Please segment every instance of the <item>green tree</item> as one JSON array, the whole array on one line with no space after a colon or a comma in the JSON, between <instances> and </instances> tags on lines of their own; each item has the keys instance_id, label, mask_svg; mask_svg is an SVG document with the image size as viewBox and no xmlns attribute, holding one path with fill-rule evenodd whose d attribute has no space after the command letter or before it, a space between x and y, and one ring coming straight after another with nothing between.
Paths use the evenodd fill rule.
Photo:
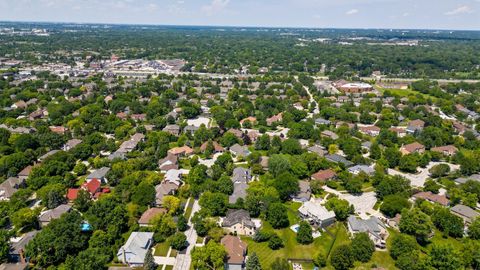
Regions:
<instances>
[{"instance_id":1,"label":"green tree","mask_svg":"<svg viewBox=\"0 0 480 270\"><path fill-rule=\"evenodd\" d=\"M334 198L329 199L325 205L328 210L334 211L337 219L342 221L347 219L348 216L354 212L354 210L353 205L350 205L348 201L334 197Z\"/></svg>"},{"instance_id":2,"label":"green tree","mask_svg":"<svg viewBox=\"0 0 480 270\"><path fill-rule=\"evenodd\" d=\"M180 232L178 232L169 238L169 243L172 248L177 250L181 250L185 249L188 245L187 238L184 233Z\"/></svg>"},{"instance_id":3,"label":"green tree","mask_svg":"<svg viewBox=\"0 0 480 270\"><path fill-rule=\"evenodd\" d=\"M305 221L301 221L303 222L300 222L298 231L296 237L297 242L304 245L309 244L313 242L312 229L309 223Z\"/></svg>"},{"instance_id":4,"label":"green tree","mask_svg":"<svg viewBox=\"0 0 480 270\"><path fill-rule=\"evenodd\" d=\"M52 209L66 202L65 195L65 189L63 185L61 184L50 184L43 187L39 190L38 189L37 194L38 198L42 200L42 202L47 208Z\"/></svg>"},{"instance_id":5,"label":"green tree","mask_svg":"<svg viewBox=\"0 0 480 270\"><path fill-rule=\"evenodd\" d=\"M217 243L214 241L210 241L203 247L195 247L192 252L191 256L192 258L192 262L194 269L203 270L219 270L224 268L224 258L226 257L227 253L222 245Z\"/></svg>"},{"instance_id":6,"label":"green tree","mask_svg":"<svg viewBox=\"0 0 480 270\"><path fill-rule=\"evenodd\" d=\"M23 208L19 210L18 210L12 214L11 219L12 223L16 229L20 230L27 231L30 229L35 228L37 225L37 215L35 211L29 208Z\"/></svg>"},{"instance_id":7,"label":"green tree","mask_svg":"<svg viewBox=\"0 0 480 270\"><path fill-rule=\"evenodd\" d=\"M389 217L394 217L396 214L401 213L402 210L406 208L408 209L411 205L409 201L405 197L398 195L389 195L384 198L384 199L382 204L380 208L380 211Z\"/></svg>"},{"instance_id":8,"label":"green tree","mask_svg":"<svg viewBox=\"0 0 480 270\"><path fill-rule=\"evenodd\" d=\"M255 252L253 252L248 258L246 264L246 270L262 270L262 269L259 258Z\"/></svg>"},{"instance_id":9,"label":"green tree","mask_svg":"<svg viewBox=\"0 0 480 270\"><path fill-rule=\"evenodd\" d=\"M7 259L7 257L10 252L10 243L9 239L10 237L10 233L6 230L0 230L0 262L4 263Z\"/></svg>"},{"instance_id":10,"label":"green tree","mask_svg":"<svg viewBox=\"0 0 480 270\"><path fill-rule=\"evenodd\" d=\"M296 139L290 138L283 141L282 146L282 153L293 155L298 155L302 153L302 148L298 140Z\"/></svg>"},{"instance_id":11,"label":"green tree","mask_svg":"<svg viewBox=\"0 0 480 270\"><path fill-rule=\"evenodd\" d=\"M431 264L434 269L444 270L457 269L463 269L462 259L461 261L461 255L458 250L455 250L451 245L445 244L436 244L434 243L430 252L430 260Z\"/></svg>"},{"instance_id":12,"label":"green tree","mask_svg":"<svg viewBox=\"0 0 480 270\"><path fill-rule=\"evenodd\" d=\"M151 184L145 181L142 181L138 186L134 188L133 193L131 197L131 201L136 204L138 205L145 206L151 205L155 202L155 198L156 194L155 187Z\"/></svg>"},{"instance_id":13,"label":"green tree","mask_svg":"<svg viewBox=\"0 0 480 270\"><path fill-rule=\"evenodd\" d=\"M277 176L275 180L273 181L273 185L277 190L281 200L286 201L290 199L292 195L294 195L300 190L299 188L298 179L294 177L294 176L287 172L286 172Z\"/></svg>"},{"instance_id":14,"label":"green tree","mask_svg":"<svg viewBox=\"0 0 480 270\"><path fill-rule=\"evenodd\" d=\"M80 189L78 193L77 197L73 202L73 206L81 212L85 212L88 210L92 203L91 200L90 193L83 189Z\"/></svg>"},{"instance_id":15,"label":"green tree","mask_svg":"<svg viewBox=\"0 0 480 270\"><path fill-rule=\"evenodd\" d=\"M226 213L228 204L228 197L226 194L218 193L212 193L208 191L201 195L199 202L200 205L209 215L214 216L218 216L223 215Z\"/></svg>"},{"instance_id":16,"label":"green tree","mask_svg":"<svg viewBox=\"0 0 480 270\"><path fill-rule=\"evenodd\" d=\"M147 252L146 256L145 256L143 269L146 270L155 270L157 269L157 265L154 260L151 249L150 248Z\"/></svg>"},{"instance_id":17,"label":"green tree","mask_svg":"<svg viewBox=\"0 0 480 270\"><path fill-rule=\"evenodd\" d=\"M478 240L480 239L480 218L476 218L470 225L468 228L468 235L471 239Z\"/></svg>"},{"instance_id":18,"label":"green tree","mask_svg":"<svg viewBox=\"0 0 480 270\"><path fill-rule=\"evenodd\" d=\"M363 262L368 262L371 258L375 250L375 246L373 242L369 237L367 233L357 233L352 240L351 245L352 252L355 259L355 260Z\"/></svg>"},{"instance_id":19,"label":"green tree","mask_svg":"<svg viewBox=\"0 0 480 270\"><path fill-rule=\"evenodd\" d=\"M314 260L315 267L316 266L321 267L325 267L327 263L327 259L325 254L324 252L320 250L315 256L313 260Z\"/></svg>"},{"instance_id":20,"label":"green tree","mask_svg":"<svg viewBox=\"0 0 480 270\"><path fill-rule=\"evenodd\" d=\"M280 155L276 154L278 155L273 155L269 158L268 163L269 172L273 174L271 175L277 176L281 174L290 170L290 163L287 157L283 155Z\"/></svg>"},{"instance_id":21,"label":"green tree","mask_svg":"<svg viewBox=\"0 0 480 270\"><path fill-rule=\"evenodd\" d=\"M438 164L429 169L429 172L433 178L437 178L445 176L450 172L450 166L447 164Z\"/></svg>"},{"instance_id":22,"label":"green tree","mask_svg":"<svg viewBox=\"0 0 480 270\"><path fill-rule=\"evenodd\" d=\"M402 156L399 150L393 147L389 147L385 149L384 154L385 159L387 160L390 168L393 168L399 165L400 160Z\"/></svg>"},{"instance_id":23,"label":"green tree","mask_svg":"<svg viewBox=\"0 0 480 270\"><path fill-rule=\"evenodd\" d=\"M400 158L399 167L399 169L403 171L412 173L416 172L418 165L417 161L417 157L415 155L409 154L411 155L405 155Z\"/></svg>"},{"instance_id":24,"label":"green tree","mask_svg":"<svg viewBox=\"0 0 480 270\"><path fill-rule=\"evenodd\" d=\"M420 243L426 243L429 236L433 230L433 224L429 216L421 211L421 210L417 208L413 208L412 210L404 209L402 212L402 217L399 224L399 228L401 232L414 236Z\"/></svg>"},{"instance_id":25,"label":"green tree","mask_svg":"<svg viewBox=\"0 0 480 270\"><path fill-rule=\"evenodd\" d=\"M331 265L337 270L347 270L352 267L353 267L354 259L354 255L352 249L349 245L340 245L333 250L330 259Z\"/></svg>"},{"instance_id":26,"label":"green tree","mask_svg":"<svg viewBox=\"0 0 480 270\"><path fill-rule=\"evenodd\" d=\"M288 215L287 214L288 210L283 204L279 203L273 203L268 207L267 214L267 220L273 228L277 229L282 228L288 227L289 225Z\"/></svg>"},{"instance_id":27,"label":"green tree","mask_svg":"<svg viewBox=\"0 0 480 270\"><path fill-rule=\"evenodd\" d=\"M270 237L268 241L268 247L273 250L277 250L285 246L282 239L275 233L273 233Z\"/></svg>"},{"instance_id":28,"label":"green tree","mask_svg":"<svg viewBox=\"0 0 480 270\"><path fill-rule=\"evenodd\" d=\"M287 260L282 258L278 258L278 257L271 263L270 268L272 270L289 270L290 268L290 266Z\"/></svg>"},{"instance_id":29,"label":"green tree","mask_svg":"<svg viewBox=\"0 0 480 270\"><path fill-rule=\"evenodd\" d=\"M396 259L400 257L402 255L407 254L413 251L418 250L418 245L414 237L404 234L397 234L392 237L392 245L390 249L390 254L392 258Z\"/></svg>"}]
</instances>

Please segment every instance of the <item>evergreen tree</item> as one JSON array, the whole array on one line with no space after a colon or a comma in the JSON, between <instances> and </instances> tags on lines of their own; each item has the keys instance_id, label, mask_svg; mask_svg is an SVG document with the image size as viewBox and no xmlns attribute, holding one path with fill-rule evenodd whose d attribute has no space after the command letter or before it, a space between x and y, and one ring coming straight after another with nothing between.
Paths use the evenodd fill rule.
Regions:
<instances>
[{"instance_id":1,"label":"evergreen tree","mask_svg":"<svg viewBox=\"0 0 480 270\"><path fill-rule=\"evenodd\" d=\"M155 270L157 266L155 262L152 254L151 249L149 249L145 257L144 264L144 269L147 270Z\"/></svg>"},{"instance_id":2,"label":"evergreen tree","mask_svg":"<svg viewBox=\"0 0 480 270\"><path fill-rule=\"evenodd\" d=\"M262 268L258 257L256 253L255 252L249 256L247 261L246 264L246 270L262 270Z\"/></svg>"}]
</instances>

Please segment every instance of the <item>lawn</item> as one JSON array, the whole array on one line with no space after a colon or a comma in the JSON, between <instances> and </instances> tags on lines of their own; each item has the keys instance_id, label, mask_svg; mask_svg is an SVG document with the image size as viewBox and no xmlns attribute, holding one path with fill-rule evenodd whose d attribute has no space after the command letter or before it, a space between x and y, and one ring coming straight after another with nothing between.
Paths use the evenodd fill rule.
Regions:
<instances>
[{"instance_id":1,"label":"lawn","mask_svg":"<svg viewBox=\"0 0 480 270\"><path fill-rule=\"evenodd\" d=\"M417 91L415 91L409 88L410 89L392 89L382 88L377 86L376 89L380 91L382 94L387 91L389 91L392 95L396 95L400 97L400 98L404 97L415 96L419 94L425 98L426 99L430 98L433 100L437 99L436 98L427 94L424 94Z\"/></svg>"},{"instance_id":2,"label":"lawn","mask_svg":"<svg viewBox=\"0 0 480 270\"><path fill-rule=\"evenodd\" d=\"M254 242L251 238L247 237L242 238L248 245L248 253L252 254L253 252L257 253L264 268L268 268L273 261L277 258L294 259L311 259L322 249L326 254L335 241L328 233L324 233L319 237L310 245L302 245L297 243L296 238L296 234L289 228L274 231L283 239L285 247L278 250L271 250L268 246L268 242L258 243ZM336 234L340 242L348 241L348 236L345 228L342 224L338 223L328 228L332 234ZM291 213L296 206L298 209L297 204L294 203L288 204L289 208L289 218L292 218ZM313 269L313 265L308 263L304 263L305 269ZM269 224L265 222L265 227L269 228Z\"/></svg>"},{"instance_id":3,"label":"lawn","mask_svg":"<svg viewBox=\"0 0 480 270\"><path fill-rule=\"evenodd\" d=\"M164 257L167 256L169 248L170 248L169 244L165 241L165 242L157 244L155 247L154 257L155 256L160 256Z\"/></svg>"},{"instance_id":4,"label":"lawn","mask_svg":"<svg viewBox=\"0 0 480 270\"><path fill-rule=\"evenodd\" d=\"M184 217L188 220L191 214L193 209L194 199L195 198L190 198L188 204L186 206L184 213Z\"/></svg>"}]
</instances>

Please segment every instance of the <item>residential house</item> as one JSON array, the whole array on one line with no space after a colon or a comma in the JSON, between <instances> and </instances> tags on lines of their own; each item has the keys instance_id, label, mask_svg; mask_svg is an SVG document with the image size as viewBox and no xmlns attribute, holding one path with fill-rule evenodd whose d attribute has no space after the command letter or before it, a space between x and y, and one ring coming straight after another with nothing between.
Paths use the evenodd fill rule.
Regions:
<instances>
[{"instance_id":1,"label":"residential house","mask_svg":"<svg viewBox=\"0 0 480 270\"><path fill-rule=\"evenodd\" d=\"M199 127L191 125L186 125L188 126L185 126L183 130L185 132L183 133L188 133L193 135L199 128Z\"/></svg>"},{"instance_id":2,"label":"residential house","mask_svg":"<svg viewBox=\"0 0 480 270\"><path fill-rule=\"evenodd\" d=\"M445 146L435 147L431 148L431 151L440 153L446 156L451 156L455 155L458 151L458 150L455 146L451 145L449 145Z\"/></svg>"},{"instance_id":3,"label":"residential house","mask_svg":"<svg viewBox=\"0 0 480 270\"><path fill-rule=\"evenodd\" d=\"M165 180L164 181L155 187L156 195L156 205L159 206L163 204L163 198L168 195L174 195L177 191L179 188L181 184L181 182L176 182Z\"/></svg>"},{"instance_id":4,"label":"residential house","mask_svg":"<svg viewBox=\"0 0 480 270\"><path fill-rule=\"evenodd\" d=\"M405 128L397 127L392 127L388 129L390 130L389 131L395 132L394 133L398 136L396 137L402 138L406 136L407 134L407 132Z\"/></svg>"},{"instance_id":5,"label":"residential house","mask_svg":"<svg viewBox=\"0 0 480 270\"><path fill-rule=\"evenodd\" d=\"M385 226L383 224L379 219L375 217L371 217L367 220L358 219L354 216L350 215L347 220L347 226L349 231L352 236L357 233L366 232L371 240L373 241L376 247L381 248L386 248L386 238L388 237L388 233Z\"/></svg>"},{"instance_id":6,"label":"residential house","mask_svg":"<svg viewBox=\"0 0 480 270\"><path fill-rule=\"evenodd\" d=\"M454 181L457 183L455 184L464 184L468 181L471 181L480 182L480 174L475 174L465 177L456 178Z\"/></svg>"},{"instance_id":7,"label":"residential house","mask_svg":"<svg viewBox=\"0 0 480 270\"><path fill-rule=\"evenodd\" d=\"M178 169L178 157L175 155L169 153L165 158L159 160L158 163L159 169L163 172L165 172L173 169L176 170Z\"/></svg>"},{"instance_id":8,"label":"residential house","mask_svg":"<svg viewBox=\"0 0 480 270\"><path fill-rule=\"evenodd\" d=\"M95 178L91 180L83 183L80 188L72 188L68 189L67 194L67 199L70 201L74 201L78 196L79 190L83 190L87 191L92 199L97 199L103 194L108 193L111 191L107 188L102 189L101 186L101 181Z\"/></svg>"},{"instance_id":9,"label":"residential house","mask_svg":"<svg viewBox=\"0 0 480 270\"><path fill-rule=\"evenodd\" d=\"M238 144L236 144L232 146L231 145L230 149L229 149L232 154L237 157L242 157L244 158L250 155L251 153L248 149L248 147L246 146L242 146Z\"/></svg>"},{"instance_id":10,"label":"residential house","mask_svg":"<svg viewBox=\"0 0 480 270\"><path fill-rule=\"evenodd\" d=\"M183 156L189 156L193 154L194 153L193 149L188 146L184 145L186 146L171 148L173 149L168 150L168 154L170 154L174 155L178 157Z\"/></svg>"},{"instance_id":11,"label":"residential house","mask_svg":"<svg viewBox=\"0 0 480 270\"><path fill-rule=\"evenodd\" d=\"M60 135L64 135L67 130L68 132L68 129L62 126L49 126L50 131L52 132Z\"/></svg>"},{"instance_id":12,"label":"residential house","mask_svg":"<svg viewBox=\"0 0 480 270\"><path fill-rule=\"evenodd\" d=\"M64 214L71 211L72 207L71 205L66 204L62 204L53 209L50 209L41 213L38 219L41 226L44 227L48 225L52 220L60 218L63 214Z\"/></svg>"},{"instance_id":13,"label":"residential house","mask_svg":"<svg viewBox=\"0 0 480 270\"><path fill-rule=\"evenodd\" d=\"M140 142L144 140L145 136L144 134L140 133L136 133L128 140L123 142L120 146L117 152L124 153L128 153L134 150Z\"/></svg>"},{"instance_id":14,"label":"residential house","mask_svg":"<svg viewBox=\"0 0 480 270\"><path fill-rule=\"evenodd\" d=\"M363 126L358 128L360 132L366 135L368 135L374 137L378 136L381 130L379 127L375 126Z\"/></svg>"},{"instance_id":15,"label":"residential house","mask_svg":"<svg viewBox=\"0 0 480 270\"><path fill-rule=\"evenodd\" d=\"M330 169L326 169L328 170L321 170L315 173L311 176L311 180L314 180L324 182L334 179L336 177L336 173L332 170Z\"/></svg>"},{"instance_id":16,"label":"residential house","mask_svg":"<svg viewBox=\"0 0 480 270\"><path fill-rule=\"evenodd\" d=\"M477 218L480 216L480 213L467 206L459 204L456 205L449 209L453 214L463 219L465 224L469 225L470 224Z\"/></svg>"},{"instance_id":17,"label":"residential house","mask_svg":"<svg viewBox=\"0 0 480 270\"><path fill-rule=\"evenodd\" d=\"M241 240L239 236L226 235L221 239L221 243L225 248L227 252L227 256L224 269L228 270L243 270L245 267L247 251L247 244Z\"/></svg>"},{"instance_id":18,"label":"residential house","mask_svg":"<svg viewBox=\"0 0 480 270\"><path fill-rule=\"evenodd\" d=\"M163 131L164 131L169 133L173 135L173 136L177 136L180 135L180 126L178 125L169 125L165 127L164 126Z\"/></svg>"},{"instance_id":19,"label":"residential house","mask_svg":"<svg viewBox=\"0 0 480 270\"><path fill-rule=\"evenodd\" d=\"M372 167L365 165L355 165L355 166L348 168L348 171L353 174L356 175L357 175L362 172L368 175L373 175L375 171Z\"/></svg>"},{"instance_id":20,"label":"residential house","mask_svg":"<svg viewBox=\"0 0 480 270\"><path fill-rule=\"evenodd\" d=\"M329 130L325 130L321 132L321 135L329 138L335 140L336 140L340 137L337 134Z\"/></svg>"},{"instance_id":21,"label":"residential house","mask_svg":"<svg viewBox=\"0 0 480 270\"><path fill-rule=\"evenodd\" d=\"M317 118L316 120L315 118L315 124L320 125L331 125L331 121L321 118Z\"/></svg>"},{"instance_id":22,"label":"residential house","mask_svg":"<svg viewBox=\"0 0 480 270\"><path fill-rule=\"evenodd\" d=\"M410 144L404 145L400 148L400 152L404 155L413 154L413 153L417 153L421 154L425 152L425 146L417 142L415 142Z\"/></svg>"},{"instance_id":23,"label":"residential house","mask_svg":"<svg viewBox=\"0 0 480 270\"><path fill-rule=\"evenodd\" d=\"M43 162L45 160L49 157L59 152L61 150L52 150L50 151L38 158L38 160L39 162Z\"/></svg>"},{"instance_id":24,"label":"residential house","mask_svg":"<svg viewBox=\"0 0 480 270\"><path fill-rule=\"evenodd\" d=\"M332 154L330 155L326 155L325 158L329 161L336 163L340 163L344 165L345 167L349 167L355 164L353 163L342 156L337 154Z\"/></svg>"},{"instance_id":25,"label":"residential house","mask_svg":"<svg viewBox=\"0 0 480 270\"><path fill-rule=\"evenodd\" d=\"M145 257L148 251L153 243L153 232L132 232L127 241L119 250L117 253L117 259L124 264L126 264L132 267L143 267Z\"/></svg>"},{"instance_id":26,"label":"residential house","mask_svg":"<svg viewBox=\"0 0 480 270\"><path fill-rule=\"evenodd\" d=\"M25 101L21 100L20 100L16 102L11 106L11 107L15 109L23 109L27 108L27 105Z\"/></svg>"},{"instance_id":27,"label":"residential house","mask_svg":"<svg viewBox=\"0 0 480 270\"><path fill-rule=\"evenodd\" d=\"M249 212L243 209L230 209L227 213L226 217L223 220L221 225L224 230L228 233L235 235L243 235L250 236L254 235L255 231L258 229L255 224L252 220L250 216Z\"/></svg>"},{"instance_id":28,"label":"residential house","mask_svg":"<svg viewBox=\"0 0 480 270\"><path fill-rule=\"evenodd\" d=\"M335 222L335 213L328 210L317 201L308 201L303 203L301 207L297 210L302 218L310 222L312 225L320 227L327 227Z\"/></svg>"},{"instance_id":29,"label":"residential house","mask_svg":"<svg viewBox=\"0 0 480 270\"><path fill-rule=\"evenodd\" d=\"M254 117L250 116L246 118L245 118L240 121L240 125L241 123L242 127L244 123L248 121L249 122L250 122L252 126L257 122L257 119Z\"/></svg>"},{"instance_id":30,"label":"residential house","mask_svg":"<svg viewBox=\"0 0 480 270\"><path fill-rule=\"evenodd\" d=\"M310 182L308 181L299 181L299 192L292 197L292 200L298 202L305 202L310 200L312 192L311 193Z\"/></svg>"},{"instance_id":31,"label":"residential house","mask_svg":"<svg viewBox=\"0 0 480 270\"><path fill-rule=\"evenodd\" d=\"M421 132L423 129L425 125L425 123L423 120L417 119L418 120L414 120L410 121L406 129L407 133L412 134L416 132Z\"/></svg>"},{"instance_id":32,"label":"residential house","mask_svg":"<svg viewBox=\"0 0 480 270\"><path fill-rule=\"evenodd\" d=\"M167 212L168 211L164 208L159 208L153 207L155 208L150 208L145 211L142 215L138 221L139 226L142 227L146 227L151 226L151 222L153 218L159 215L166 214Z\"/></svg>"},{"instance_id":33,"label":"residential house","mask_svg":"<svg viewBox=\"0 0 480 270\"><path fill-rule=\"evenodd\" d=\"M134 114L130 115L130 118L135 121L138 122L147 120L146 119L146 114Z\"/></svg>"},{"instance_id":34,"label":"residential house","mask_svg":"<svg viewBox=\"0 0 480 270\"><path fill-rule=\"evenodd\" d=\"M274 124L275 123L279 122L283 120L283 113L280 113L278 114L266 119L266 122L268 126L270 126Z\"/></svg>"},{"instance_id":35,"label":"residential house","mask_svg":"<svg viewBox=\"0 0 480 270\"><path fill-rule=\"evenodd\" d=\"M328 153L324 148L324 147L318 145L314 145L308 148L307 149L308 152L315 153L322 157L327 153Z\"/></svg>"},{"instance_id":36,"label":"residential house","mask_svg":"<svg viewBox=\"0 0 480 270\"><path fill-rule=\"evenodd\" d=\"M35 236L39 231L38 230L34 230L27 233L26 233L20 237L16 238L12 238L10 241L10 248L8 256L8 260L11 262L20 263L25 263L29 261L25 254L25 248L27 245Z\"/></svg>"},{"instance_id":37,"label":"residential house","mask_svg":"<svg viewBox=\"0 0 480 270\"><path fill-rule=\"evenodd\" d=\"M18 173L17 177L21 179L26 180L30 174L33 168L34 167L30 165L28 166L23 169Z\"/></svg>"},{"instance_id":38,"label":"residential house","mask_svg":"<svg viewBox=\"0 0 480 270\"><path fill-rule=\"evenodd\" d=\"M62 148L64 151L68 151L72 149L81 143L82 143L82 140L78 139L71 139L69 140L64 144Z\"/></svg>"},{"instance_id":39,"label":"residential house","mask_svg":"<svg viewBox=\"0 0 480 270\"><path fill-rule=\"evenodd\" d=\"M10 177L2 183L0 185L0 201L8 201L18 190L19 189L25 186L25 178L15 177Z\"/></svg>"},{"instance_id":40,"label":"residential house","mask_svg":"<svg viewBox=\"0 0 480 270\"><path fill-rule=\"evenodd\" d=\"M220 144L215 141L214 141L211 142L213 147L213 153L223 153L225 150ZM208 146L209 142L207 141L201 145L200 150L203 152L205 152Z\"/></svg>"},{"instance_id":41,"label":"residential house","mask_svg":"<svg viewBox=\"0 0 480 270\"><path fill-rule=\"evenodd\" d=\"M429 191L427 192L419 192L415 194L412 196L415 200L418 199L423 199L428 201L432 203L437 203L443 206L448 206L450 202L448 198L444 195L435 194Z\"/></svg>"},{"instance_id":42,"label":"residential house","mask_svg":"<svg viewBox=\"0 0 480 270\"><path fill-rule=\"evenodd\" d=\"M243 139L244 134L241 130L237 129L229 129L227 132L231 133L237 137L239 139Z\"/></svg>"},{"instance_id":43,"label":"residential house","mask_svg":"<svg viewBox=\"0 0 480 270\"><path fill-rule=\"evenodd\" d=\"M108 179L106 177L107 173L111 170L110 169L109 167L102 167L98 169L89 174L86 178L86 180L87 182L93 180L93 179L97 179L101 181L103 183L108 183Z\"/></svg>"},{"instance_id":44,"label":"residential house","mask_svg":"<svg viewBox=\"0 0 480 270\"><path fill-rule=\"evenodd\" d=\"M248 188L248 184L252 178L251 171L242 167L236 167L233 172L232 179L231 179L234 185L234 189L233 193L229 197L229 202L232 203L236 203L239 198L245 199L246 197L246 189Z\"/></svg>"}]
</instances>

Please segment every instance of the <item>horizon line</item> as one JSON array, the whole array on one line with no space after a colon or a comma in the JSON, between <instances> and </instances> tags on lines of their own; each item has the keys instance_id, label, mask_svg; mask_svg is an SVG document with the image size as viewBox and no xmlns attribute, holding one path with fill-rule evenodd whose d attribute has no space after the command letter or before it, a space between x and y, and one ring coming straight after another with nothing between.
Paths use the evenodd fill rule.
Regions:
<instances>
[{"instance_id":1,"label":"horizon line","mask_svg":"<svg viewBox=\"0 0 480 270\"><path fill-rule=\"evenodd\" d=\"M275 28L286 29L300 29L323 30L390 30L388 31L397 30L403 30L426 31L445 31L474 32L480 32L480 29L476 30L472 29L458 29L436 28L389 28L367 27L360 28L351 27L353 28L345 27L320 27L298 26L258 26L236 25L204 25L200 24L196 25L186 24L167 24L145 23L126 23L104 22L85 22L51 21L7 20L0 20L0 23L23 23L32 24L36 23L47 24L66 24L89 25L101 25L124 26L146 26L169 27L202 27L215 28L217 27L230 28L275 29Z\"/></svg>"}]
</instances>

